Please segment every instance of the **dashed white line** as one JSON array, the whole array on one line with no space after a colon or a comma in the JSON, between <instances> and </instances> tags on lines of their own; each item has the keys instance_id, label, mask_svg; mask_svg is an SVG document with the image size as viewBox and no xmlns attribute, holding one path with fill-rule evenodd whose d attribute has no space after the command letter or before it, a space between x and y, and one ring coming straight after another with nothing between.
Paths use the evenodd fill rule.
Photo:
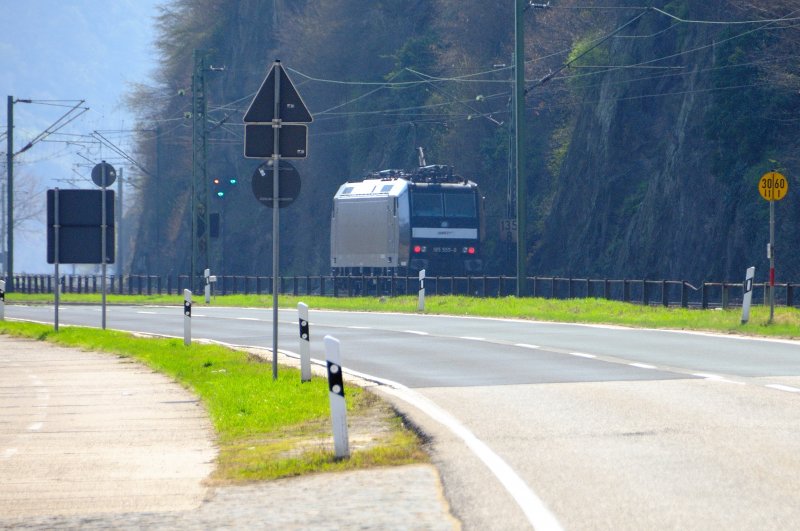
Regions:
<instances>
[{"instance_id":1,"label":"dashed white line","mask_svg":"<svg viewBox=\"0 0 800 531\"><path fill-rule=\"evenodd\" d=\"M645 369L656 369L657 367L653 365L642 363L629 363L629 365L635 367Z\"/></svg>"},{"instance_id":2,"label":"dashed white line","mask_svg":"<svg viewBox=\"0 0 800 531\"><path fill-rule=\"evenodd\" d=\"M4 450L2 455L3 459L8 459L10 458L17 453L18 453L18 449L14 448L9 448L5 450Z\"/></svg>"},{"instance_id":3,"label":"dashed white line","mask_svg":"<svg viewBox=\"0 0 800 531\"><path fill-rule=\"evenodd\" d=\"M28 431L39 431L43 428L43 423L41 422L35 422L28 426Z\"/></svg>"},{"instance_id":4,"label":"dashed white line","mask_svg":"<svg viewBox=\"0 0 800 531\"><path fill-rule=\"evenodd\" d=\"M261 320L257 318L247 317L237 317L236 320L251 321L259 321Z\"/></svg>"},{"instance_id":5,"label":"dashed white line","mask_svg":"<svg viewBox=\"0 0 800 531\"><path fill-rule=\"evenodd\" d=\"M151 311L136 311L137 314L142 314L157 315L158 313L159 312Z\"/></svg>"},{"instance_id":6,"label":"dashed white line","mask_svg":"<svg viewBox=\"0 0 800 531\"><path fill-rule=\"evenodd\" d=\"M465 340L481 341L485 341L485 338L481 337L465 336L461 336L460 339Z\"/></svg>"},{"instance_id":7,"label":"dashed white line","mask_svg":"<svg viewBox=\"0 0 800 531\"><path fill-rule=\"evenodd\" d=\"M540 349L541 347L537 345L528 344L522 343L518 343L513 346L515 346L523 348L534 349Z\"/></svg>"},{"instance_id":8,"label":"dashed white line","mask_svg":"<svg viewBox=\"0 0 800 531\"><path fill-rule=\"evenodd\" d=\"M800 388L797 388L780 384L767 384L766 387L782 391L785 391L795 393L800 393Z\"/></svg>"},{"instance_id":9,"label":"dashed white line","mask_svg":"<svg viewBox=\"0 0 800 531\"><path fill-rule=\"evenodd\" d=\"M729 383L739 385L747 385L743 382L740 382L728 379L722 376L718 375L703 373L694 373L691 375L698 377L717 382L725 383Z\"/></svg>"},{"instance_id":10,"label":"dashed white line","mask_svg":"<svg viewBox=\"0 0 800 531\"><path fill-rule=\"evenodd\" d=\"M370 330L371 328L372 327L362 326L358 326L353 325L349 326L344 327L348 329L361 330Z\"/></svg>"},{"instance_id":11,"label":"dashed white line","mask_svg":"<svg viewBox=\"0 0 800 531\"><path fill-rule=\"evenodd\" d=\"M594 359L598 356L594 355L585 353L575 352L570 352L569 354L573 356L590 359Z\"/></svg>"},{"instance_id":12,"label":"dashed white line","mask_svg":"<svg viewBox=\"0 0 800 531\"><path fill-rule=\"evenodd\" d=\"M425 336L429 335L427 332L410 330L404 330L405 333L413 334L418 335Z\"/></svg>"}]
</instances>

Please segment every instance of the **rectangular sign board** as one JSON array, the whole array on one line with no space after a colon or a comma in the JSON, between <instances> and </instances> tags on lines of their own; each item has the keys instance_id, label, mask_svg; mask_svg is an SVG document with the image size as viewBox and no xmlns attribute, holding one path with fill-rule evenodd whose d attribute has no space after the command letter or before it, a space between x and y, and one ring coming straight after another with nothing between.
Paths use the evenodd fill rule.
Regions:
<instances>
[{"instance_id":1,"label":"rectangular sign board","mask_svg":"<svg viewBox=\"0 0 800 531\"><path fill-rule=\"evenodd\" d=\"M271 124L245 124L245 146L244 157L249 158L271 158L274 154L274 129ZM280 127L279 146L279 157L286 159L295 159L306 158L306 152L308 133L308 127L303 124L284 124Z\"/></svg>"},{"instance_id":2,"label":"rectangular sign board","mask_svg":"<svg viewBox=\"0 0 800 531\"><path fill-rule=\"evenodd\" d=\"M55 236L56 225L59 225L58 263L74 263L99 264L103 262L101 255L102 235L102 190L47 190L47 260L49 264L55 263L56 255ZM114 263L115 235L115 225L114 190L106 190L106 263ZM56 220L55 201L57 191L58 193L58 220Z\"/></svg>"}]
</instances>

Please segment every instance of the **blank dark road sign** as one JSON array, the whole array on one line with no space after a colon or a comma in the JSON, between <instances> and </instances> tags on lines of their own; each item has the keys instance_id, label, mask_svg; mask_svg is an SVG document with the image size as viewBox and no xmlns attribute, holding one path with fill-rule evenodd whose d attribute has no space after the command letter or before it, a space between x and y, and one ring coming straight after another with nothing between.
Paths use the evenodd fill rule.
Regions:
<instances>
[{"instance_id":1,"label":"blank dark road sign","mask_svg":"<svg viewBox=\"0 0 800 531\"><path fill-rule=\"evenodd\" d=\"M80 263L101 264L102 227L102 190L58 190L59 223L59 263ZM106 190L106 263L114 263L115 234L114 217L114 190ZM55 190L47 190L47 261L51 264L55 263Z\"/></svg>"},{"instance_id":2,"label":"blank dark road sign","mask_svg":"<svg viewBox=\"0 0 800 531\"><path fill-rule=\"evenodd\" d=\"M244 157L249 158L271 158L274 154L274 130L271 124L245 124L245 138ZM279 144L279 154L281 158L294 159L306 158L308 127L302 124L283 124L280 129Z\"/></svg>"}]
</instances>

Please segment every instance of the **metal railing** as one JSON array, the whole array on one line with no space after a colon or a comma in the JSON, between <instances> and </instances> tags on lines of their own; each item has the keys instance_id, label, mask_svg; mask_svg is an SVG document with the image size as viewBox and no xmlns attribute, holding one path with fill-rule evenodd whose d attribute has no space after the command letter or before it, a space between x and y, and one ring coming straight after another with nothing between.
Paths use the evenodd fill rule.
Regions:
<instances>
[{"instance_id":1,"label":"metal railing","mask_svg":"<svg viewBox=\"0 0 800 531\"><path fill-rule=\"evenodd\" d=\"M696 287L685 281L663 280L633 280L564 278L558 277L527 277L530 296L554 299L598 298L647 305L658 305L667 307L724 308L741 305L743 294L743 283L705 282ZM391 296L416 294L419 286L417 276L292 276L279 278L279 294L314 295L338 297L365 296ZM465 295L481 297L504 297L516 294L516 277L502 276L441 276L425 278L425 285L428 295ZM178 295L191 287L190 276L127 275L120 277L112 275L107 277L107 293L135 295ZM244 294L271 295L273 287L272 277L262 276L218 276L213 290L215 295ZM10 291L28 293L53 293L56 282L52 275L23 275L14 275ZM60 279L62 293L99 293L101 281L100 275L63 275ZM796 306L795 294L800 285L795 283L782 283L775 286L776 305ZM770 287L767 283L755 283L753 301L768 304ZM194 286L202 285L204 279L198 278Z\"/></svg>"}]
</instances>

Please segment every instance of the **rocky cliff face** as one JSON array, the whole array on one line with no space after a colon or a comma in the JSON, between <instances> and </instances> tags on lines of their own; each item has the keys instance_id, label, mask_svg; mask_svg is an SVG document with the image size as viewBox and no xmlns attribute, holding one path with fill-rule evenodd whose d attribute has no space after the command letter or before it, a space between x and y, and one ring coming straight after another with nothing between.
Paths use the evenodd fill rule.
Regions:
<instances>
[{"instance_id":1,"label":"rocky cliff face","mask_svg":"<svg viewBox=\"0 0 800 531\"><path fill-rule=\"evenodd\" d=\"M754 103L731 109L734 119L719 121L727 97L743 91L771 91L770 86L748 87L745 80L714 75L732 68L730 54L737 51L738 41L720 42L732 35L706 25L676 25L668 19L638 30L636 34L659 33L656 39L617 38L610 44L608 57L613 64L639 65L643 68L612 69L577 88L582 97L567 153L560 171L559 185L532 257L536 274L699 280L739 280L748 266L756 265L763 279L768 267L764 250L769 239L767 216L768 203L759 197L756 185L763 172L771 169L769 159L792 148L776 135L765 135L746 153L735 153L725 141L746 140L754 132L730 130L738 126L765 128L777 109ZM778 204L781 225L778 234L784 250L780 262L784 280L800 277L800 264L792 248L796 245L798 210L791 201ZM712 8L686 12L699 18L714 14ZM792 164L784 171L796 175L800 168ZM751 49L737 61L742 62L757 50Z\"/></svg>"}]
</instances>

